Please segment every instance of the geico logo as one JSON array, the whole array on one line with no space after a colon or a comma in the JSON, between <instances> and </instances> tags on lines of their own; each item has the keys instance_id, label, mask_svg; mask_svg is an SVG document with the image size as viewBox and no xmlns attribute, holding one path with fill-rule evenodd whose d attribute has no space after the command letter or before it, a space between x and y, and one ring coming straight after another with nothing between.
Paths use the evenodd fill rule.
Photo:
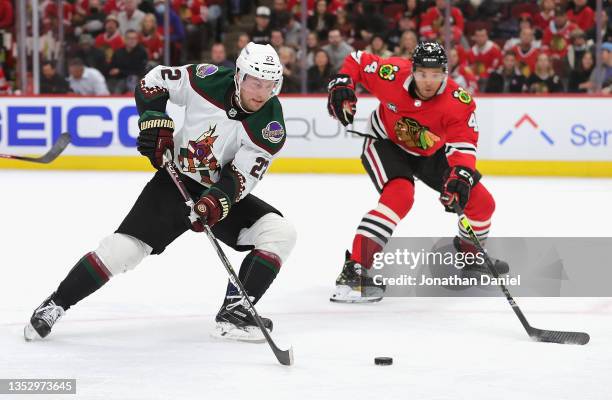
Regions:
<instances>
[{"instance_id":1,"label":"geico logo","mask_svg":"<svg viewBox=\"0 0 612 400\"><path fill-rule=\"evenodd\" d=\"M70 132L72 136L71 146L82 147L107 147L111 145L115 136L122 147L135 147L138 133L138 112L134 105L120 107L94 106L40 106L6 106L0 127L0 139L4 145L12 146L43 147L48 145L51 139L57 138L64 131Z\"/></svg>"}]
</instances>

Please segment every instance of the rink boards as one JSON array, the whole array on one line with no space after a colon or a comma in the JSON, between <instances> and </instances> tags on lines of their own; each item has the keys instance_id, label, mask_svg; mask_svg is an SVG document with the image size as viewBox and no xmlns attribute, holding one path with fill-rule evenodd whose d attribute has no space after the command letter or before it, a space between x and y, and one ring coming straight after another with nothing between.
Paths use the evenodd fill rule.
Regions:
<instances>
[{"instance_id":1,"label":"rink boards","mask_svg":"<svg viewBox=\"0 0 612 400\"><path fill-rule=\"evenodd\" d=\"M480 135L478 146L479 169L485 174L498 175L583 176L612 176L612 123L609 116L612 109L612 97L563 95L559 96L478 96L476 116ZM146 170L151 168L147 160L136 153L136 142L138 113L131 97L22 97L0 97L0 153L28 155L44 153L63 131L69 131L73 137L73 142L59 159L47 166L15 161L0 160L0 168L29 168L115 170ZM363 169L359 160L363 139L348 132L327 114L325 96L282 96L282 101L287 131L286 145L269 170L276 172L309 173L362 173ZM362 132L366 130L368 117L378 104L376 98L363 96L359 98L357 115L353 129ZM180 129L183 122L182 109L169 103L168 111Z\"/></svg>"}]
</instances>

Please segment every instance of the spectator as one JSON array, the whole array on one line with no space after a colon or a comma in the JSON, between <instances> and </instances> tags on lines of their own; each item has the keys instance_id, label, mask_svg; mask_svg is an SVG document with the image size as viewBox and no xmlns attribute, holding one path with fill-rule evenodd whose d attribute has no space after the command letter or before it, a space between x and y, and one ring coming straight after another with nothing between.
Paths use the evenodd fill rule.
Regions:
<instances>
[{"instance_id":1,"label":"spectator","mask_svg":"<svg viewBox=\"0 0 612 400\"><path fill-rule=\"evenodd\" d=\"M518 68L525 77L529 77L535 68L537 58L540 53L540 49L535 46L534 41L534 34L533 29L525 28L520 33L520 42L509 50L514 53L518 64Z\"/></svg>"},{"instance_id":2,"label":"spectator","mask_svg":"<svg viewBox=\"0 0 612 400\"><path fill-rule=\"evenodd\" d=\"M163 39L159 34L157 28L157 23L154 14L146 14L142 21L140 41L147 51L149 62L152 65L158 65L162 62L163 50Z\"/></svg>"},{"instance_id":3,"label":"spectator","mask_svg":"<svg viewBox=\"0 0 612 400\"><path fill-rule=\"evenodd\" d=\"M234 60L238 58L238 56L242 50L251 40L250 36L246 33L240 33L237 39L236 44L232 47L235 49L236 53L233 54L230 58Z\"/></svg>"},{"instance_id":4,"label":"spectator","mask_svg":"<svg viewBox=\"0 0 612 400\"><path fill-rule=\"evenodd\" d=\"M399 46L395 49L394 54L399 57L407 59L411 59L414 51L418 43L418 39L416 34L413 30L408 30L402 34Z\"/></svg>"},{"instance_id":5,"label":"spectator","mask_svg":"<svg viewBox=\"0 0 612 400\"><path fill-rule=\"evenodd\" d=\"M349 18L348 13L344 8L339 8L336 13L336 19L335 23L334 28L339 30L342 36L346 38L349 42L352 41L355 35L355 31L353 25L353 24Z\"/></svg>"},{"instance_id":6,"label":"spectator","mask_svg":"<svg viewBox=\"0 0 612 400\"><path fill-rule=\"evenodd\" d=\"M542 32L544 32L549 26L555 15L555 0L540 0L539 3L540 12L534 15L534 22L535 28Z\"/></svg>"},{"instance_id":7,"label":"spectator","mask_svg":"<svg viewBox=\"0 0 612 400\"><path fill-rule=\"evenodd\" d=\"M387 46L383 39L382 35L375 34L372 38L370 44L364 50L369 53L374 54L382 58L387 58L392 57L393 53L387 49Z\"/></svg>"},{"instance_id":8,"label":"spectator","mask_svg":"<svg viewBox=\"0 0 612 400\"><path fill-rule=\"evenodd\" d=\"M544 32L542 44L547 47L552 59L558 60L564 58L567 52L567 48L570 42L570 38L571 32L577 29L577 25L568 20L565 10L559 6L555 8L555 17L549 24L548 28Z\"/></svg>"},{"instance_id":9,"label":"spectator","mask_svg":"<svg viewBox=\"0 0 612 400\"><path fill-rule=\"evenodd\" d=\"M283 33L279 30L271 30L270 37L270 43L274 49L278 52L278 51L281 47L285 45Z\"/></svg>"},{"instance_id":10,"label":"spectator","mask_svg":"<svg viewBox=\"0 0 612 400\"><path fill-rule=\"evenodd\" d=\"M258 44L269 44L271 39L270 15L271 13L269 8L265 6L259 6L256 11L255 22L255 26L250 33L251 41Z\"/></svg>"},{"instance_id":11,"label":"spectator","mask_svg":"<svg viewBox=\"0 0 612 400\"><path fill-rule=\"evenodd\" d=\"M109 75L108 84L110 91L114 94L122 94L128 92L132 92L135 88L136 84L144 74L148 58L147 50L139 43L139 33L133 30L127 30L125 37L125 47L117 50L113 55L108 75Z\"/></svg>"},{"instance_id":12,"label":"spectator","mask_svg":"<svg viewBox=\"0 0 612 400\"><path fill-rule=\"evenodd\" d=\"M309 93L327 93L327 85L333 74L332 71L332 67L330 63L329 57L325 51L321 49L315 50L314 61L314 65L307 69L307 85Z\"/></svg>"},{"instance_id":13,"label":"spectator","mask_svg":"<svg viewBox=\"0 0 612 400\"><path fill-rule=\"evenodd\" d=\"M306 43L307 48L306 61L306 68L308 69L314 65L314 56L317 50L319 50L319 46L318 35L314 32L309 32L307 36Z\"/></svg>"},{"instance_id":14,"label":"spectator","mask_svg":"<svg viewBox=\"0 0 612 400\"><path fill-rule=\"evenodd\" d=\"M12 2L9 0L0 0L0 29L12 29L14 16L14 12Z\"/></svg>"},{"instance_id":15,"label":"spectator","mask_svg":"<svg viewBox=\"0 0 612 400\"><path fill-rule=\"evenodd\" d=\"M527 91L526 79L519 69L515 52L509 51L504 54L503 63L497 70L491 73L487 82L485 92L490 93L521 93Z\"/></svg>"},{"instance_id":16,"label":"spectator","mask_svg":"<svg viewBox=\"0 0 612 400\"><path fill-rule=\"evenodd\" d=\"M284 27L282 31L284 33L285 43L290 46L296 48L296 49L300 47L301 38L302 34L302 25L297 21L293 18L289 18L288 22Z\"/></svg>"},{"instance_id":17,"label":"spectator","mask_svg":"<svg viewBox=\"0 0 612 400\"><path fill-rule=\"evenodd\" d=\"M580 64L580 61L583 55L588 51L590 47L586 40L586 36L585 32L580 29L577 29L572 32L570 37L571 43L568 47L565 59L565 69L569 71L575 70Z\"/></svg>"},{"instance_id":18,"label":"spectator","mask_svg":"<svg viewBox=\"0 0 612 400\"><path fill-rule=\"evenodd\" d=\"M609 20L608 14L604 8L601 13L602 23L602 34L603 42L612 42L612 21ZM587 38L596 41L596 30L597 28L595 24L587 33Z\"/></svg>"},{"instance_id":19,"label":"spectator","mask_svg":"<svg viewBox=\"0 0 612 400\"><path fill-rule=\"evenodd\" d=\"M69 76L68 80L72 91L77 94L84 95L108 95L109 93L104 76L97 70L89 67L85 67L81 59L76 58L69 61Z\"/></svg>"},{"instance_id":20,"label":"spectator","mask_svg":"<svg viewBox=\"0 0 612 400\"><path fill-rule=\"evenodd\" d=\"M467 56L471 69L478 79L482 80L486 80L490 74L501 65L503 56L501 50L498 45L489 39L487 29L485 28L480 28L475 31L473 38L474 44Z\"/></svg>"},{"instance_id":21,"label":"spectator","mask_svg":"<svg viewBox=\"0 0 612 400\"><path fill-rule=\"evenodd\" d=\"M534 26L529 18L525 18L520 20L520 28L518 32L519 36L510 38L505 42L502 50L504 53L510 50L515 46L520 43L520 34L524 29L531 29L534 34L534 38L532 42L533 46L537 48L541 48L541 39L540 41L541 36L539 33L540 31L534 28ZM520 15L525 15L525 14L529 15L531 14L523 13Z\"/></svg>"},{"instance_id":22,"label":"spectator","mask_svg":"<svg viewBox=\"0 0 612 400\"><path fill-rule=\"evenodd\" d=\"M312 32L316 32L320 41L326 39L330 30L334 27L336 20L334 15L327 12L327 2L324 0L317 0L314 14L309 17L307 21L307 25L308 29Z\"/></svg>"},{"instance_id":23,"label":"spectator","mask_svg":"<svg viewBox=\"0 0 612 400\"><path fill-rule=\"evenodd\" d=\"M402 13L397 24L393 29L388 32L386 41L387 41L388 48L396 50L400 44L401 38L404 32L411 30L415 31L411 26L412 24L411 19L408 13Z\"/></svg>"},{"instance_id":24,"label":"spectator","mask_svg":"<svg viewBox=\"0 0 612 400\"><path fill-rule=\"evenodd\" d=\"M9 83L6 78L2 65L0 63L0 94L10 94L11 90Z\"/></svg>"},{"instance_id":25,"label":"spectator","mask_svg":"<svg viewBox=\"0 0 612 400\"><path fill-rule=\"evenodd\" d=\"M611 94L612 90L612 42L607 42L602 44L602 50L600 55L601 59L602 65L600 69L594 69L591 75L590 80L592 83L592 87L596 89L598 81L602 81L602 93L607 94Z\"/></svg>"},{"instance_id":26,"label":"spectator","mask_svg":"<svg viewBox=\"0 0 612 400\"><path fill-rule=\"evenodd\" d=\"M550 56L546 53L540 53L537 58L537 60L533 74L531 74L527 80L528 89L530 93L549 93L562 92L564 89L560 77L556 75L552 67Z\"/></svg>"},{"instance_id":27,"label":"spectator","mask_svg":"<svg viewBox=\"0 0 612 400\"><path fill-rule=\"evenodd\" d=\"M271 13L270 24L271 29L283 30L287 25L289 21L294 19L292 14L287 8L287 4L286 0L274 0L273 5L273 9Z\"/></svg>"},{"instance_id":28,"label":"spectator","mask_svg":"<svg viewBox=\"0 0 612 400\"><path fill-rule=\"evenodd\" d=\"M103 51L104 50L106 62L110 62L112 58L113 52L124 46L124 42L119 30L119 24L117 18L113 15L106 16L105 25L105 31L97 36L95 42L95 46Z\"/></svg>"},{"instance_id":29,"label":"spectator","mask_svg":"<svg viewBox=\"0 0 612 400\"><path fill-rule=\"evenodd\" d=\"M223 43L214 43L211 48L211 62L216 65L225 67L231 69L235 69L236 65L233 61L227 59L225 47Z\"/></svg>"},{"instance_id":30,"label":"spectator","mask_svg":"<svg viewBox=\"0 0 612 400\"><path fill-rule=\"evenodd\" d=\"M423 12L423 2L415 0L405 0L405 9L402 16L408 18L409 22L408 29L418 32L420 28L421 20L421 15Z\"/></svg>"},{"instance_id":31,"label":"spectator","mask_svg":"<svg viewBox=\"0 0 612 400\"><path fill-rule=\"evenodd\" d=\"M105 23L106 15L100 5L100 0L89 0L89 8L85 12L83 24L81 28L82 32L76 31L74 32L80 35L84 32L93 36L91 37L96 37L104 31L104 27Z\"/></svg>"},{"instance_id":32,"label":"spectator","mask_svg":"<svg viewBox=\"0 0 612 400\"><path fill-rule=\"evenodd\" d=\"M97 70L106 75L108 69L108 65L104 51L94 46L94 40L92 36L88 34L82 34L79 38L79 44L77 50L73 53L71 58L78 58L84 62L85 66L97 69Z\"/></svg>"},{"instance_id":33,"label":"spectator","mask_svg":"<svg viewBox=\"0 0 612 400\"><path fill-rule=\"evenodd\" d=\"M567 12L567 16L569 20L579 27L582 31L587 31L593 27L595 23L595 13L593 9L587 5L587 0L574 0L573 5Z\"/></svg>"},{"instance_id":34,"label":"spectator","mask_svg":"<svg viewBox=\"0 0 612 400\"><path fill-rule=\"evenodd\" d=\"M328 35L328 44L323 47L323 50L325 50L329 56L330 60L334 73L336 73L340 68L345 58L354 50L342 37L339 30L333 28Z\"/></svg>"},{"instance_id":35,"label":"spectator","mask_svg":"<svg viewBox=\"0 0 612 400\"><path fill-rule=\"evenodd\" d=\"M449 76L462 87L472 94L477 92L478 88L478 82L476 77L469 66L465 63L460 62L457 48L453 48L449 53Z\"/></svg>"},{"instance_id":36,"label":"spectator","mask_svg":"<svg viewBox=\"0 0 612 400\"><path fill-rule=\"evenodd\" d=\"M589 93L593 88L593 83L590 79L592 73L595 66L593 53L587 51L582 56L570 73L568 85L568 92L573 93Z\"/></svg>"},{"instance_id":37,"label":"spectator","mask_svg":"<svg viewBox=\"0 0 612 400\"><path fill-rule=\"evenodd\" d=\"M447 0L435 0L435 6L430 7L423 15L421 20L420 33L426 40L434 40L443 37L443 31L446 4ZM460 9L456 7L451 7L451 34L455 43L459 43L463 34L464 26L464 20L463 15Z\"/></svg>"},{"instance_id":38,"label":"spectator","mask_svg":"<svg viewBox=\"0 0 612 400\"><path fill-rule=\"evenodd\" d=\"M122 35L126 35L128 30L133 30L140 33L142 28L142 21L145 17L145 13L137 8L139 4L140 0L124 0L123 9L118 15L119 28Z\"/></svg>"},{"instance_id":39,"label":"spectator","mask_svg":"<svg viewBox=\"0 0 612 400\"><path fill-rule=\"evenodd\" d=\"M300 92L300 73L295 50L287 46L282 46L278 52L280 61L283 66L283 84L281 89L281 93L296 93Z\"/></svg>"},{"instance_id":40,"label":"spectator","mask_svg":"<svg viewBox=\"0 0 612 400\"><path fill-rule=\"evenodd\" d=\"M382 15L376 11L374 4L370 3L357 2L354 7L353 15L352 16L354 23L355 39L363 41L365 47L365 43L369 43L374 34L384 34L387 29L388 24L386 20Z\"/></svg>"},{"instance_id":41,"label":"spectator","mask_svg":"<svg viewBox=\"0 0 612 400\"><path fill-rule=\"evenodd\" d=\"M40 94L65 94L70 91L70 87L68 83L65 78L57 73L54 63L50 61L44 61L42 65L40 80Z\"/></svg>"},{"instance_id":42,"label":"spectator","mask_svg":"<svg viewBox=\"0 0 612 400\"><path fill-rule=\"evenodd\" d=\"M169 34L170 38L170 62L174 65L180 63L181 56L182 52L181 52L185 38L185 32L183 24L179 16L171 9L169 10L170 22L170 30ZM154 0L155 14L159 33L163 37L165 33L163 30L164 25L165 5L165 0Z\"/></svg>"}]
</instances>

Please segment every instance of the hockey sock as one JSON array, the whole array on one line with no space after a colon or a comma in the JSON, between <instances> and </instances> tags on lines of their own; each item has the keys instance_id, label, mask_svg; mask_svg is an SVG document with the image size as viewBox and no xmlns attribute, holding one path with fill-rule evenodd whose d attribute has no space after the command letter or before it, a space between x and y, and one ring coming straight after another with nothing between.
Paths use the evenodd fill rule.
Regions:
<instances>
[{"instance_id":1,"label":"hockey sock","mask_svg":"<svg viewBox=\"0 0 612 400\"><path fill-rule=\"evenodd\" d=\"M90 252L80 259L74 267L70 271L66 277L60 284L53 298L56 303L66 310L101 287L110 279L111 274L98 257L95 252Z\"/></svg>"},{"instance_id":2,"label":"hockey sock","mask_svg":"<svg viewBox=\"0 0 612 400\"><path fill-rule=\"evenodd\" d=\"M491 223L491 217L495 208L495 203L493 197L480 181L476 186L473 187L470 193L470 197L464 211L466 216L479 240L483 241L487 239ZM469 235L463 226L459 222L459 236L467 242L470 242Z\"/></svg>"},{"instance_id":3,"label":"hockey sock","mask_svg":"<svg viewBox=\"0 0 612 400\"><path fill-rule=\"evenodd\" d=\"M378 206L374 209L368 212L362 219L358 227L353 243L351 259L356 262L369 269L372 264L374 254L381 251L386 244L400 220L405 217L413 205L414 199L414 184L407 179L397 178L388 182L384 187L380 197Z\"/></svg>"},{"instance_id":4,"label":"hockey sock","mask_svg":"<svg viewBox=\"0 0 612 400\"><path fill-rule=\"evenodd\" d=\"M249 297L254 298L253 303L255 304L261 298L277 275L281 266L281 259L273 253L257 249L252 251L246 256L241 265L239 273L239 278ZM226 297L232 297L239 296L237 288L230 282L228 282Z\"/></svg>"}]
</instances>

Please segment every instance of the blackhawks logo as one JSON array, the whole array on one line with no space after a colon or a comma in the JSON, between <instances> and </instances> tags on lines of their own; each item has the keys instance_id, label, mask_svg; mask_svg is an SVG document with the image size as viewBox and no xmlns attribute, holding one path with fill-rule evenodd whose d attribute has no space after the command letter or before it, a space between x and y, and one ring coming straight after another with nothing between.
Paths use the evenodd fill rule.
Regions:
<instances>
[{"instance_id":1,"label":"blackhawks logo","mask_svg":"<svg viewBox=\"0 0 612 400\"><path fill-rule=\"evenodd\" d=\"M393 81L396 77L396 73L399 71L399 67L395 65L391 64L384 64L379 67L378 73L379 77L385 80Z\"/></svg>"},{"instance_id":2,"label":"blackhawks logo","mask_svg":"<svg viewBox=\"0 0 612 400\"><path fill-rule=\"evenodd\" d=\"M401 118L395 123L394 130L398 138L409 147L415 147L426 150L432 147L441 139L427 128L423 126L417 121L410 118L404 117Z\"/></svg>"},{"instance_id":3,"label":"blackhawks logo","mask_svg":"<svg viewBox=\"0 0 612 400\"><path fill-rule=\"evenodd\" d=\"M187 172L194 173L199 171L203 183L212 183L210 178L211 174L217 171L220 167L212 152L212 147L219 136L215 136L216 124L202 134L198 139L189 141L186 147L181 147L178 158L181 168L183 172Z\"/></svg>"}]
</instances>

